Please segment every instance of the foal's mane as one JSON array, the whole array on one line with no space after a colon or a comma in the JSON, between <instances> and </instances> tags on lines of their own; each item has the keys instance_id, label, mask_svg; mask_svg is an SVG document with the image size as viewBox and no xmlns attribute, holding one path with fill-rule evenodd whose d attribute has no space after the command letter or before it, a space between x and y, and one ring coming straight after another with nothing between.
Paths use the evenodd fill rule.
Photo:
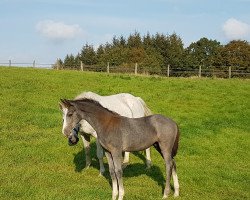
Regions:
<instances>
[{"instance_id":1,"label":"foal's mane","mask_svg":"<svg viewBox=\"0 0 250 200\"><path fill-rule=\"evenodd\" d=\"M113 111L109 110L109 109L104 107L97 101L93 99L89 98L81 98L73 101L78 102L83 102L93 104L109 112L110 113L115 114L113 115L121 116L119 114Z\"/></svg>"}]
</instances>

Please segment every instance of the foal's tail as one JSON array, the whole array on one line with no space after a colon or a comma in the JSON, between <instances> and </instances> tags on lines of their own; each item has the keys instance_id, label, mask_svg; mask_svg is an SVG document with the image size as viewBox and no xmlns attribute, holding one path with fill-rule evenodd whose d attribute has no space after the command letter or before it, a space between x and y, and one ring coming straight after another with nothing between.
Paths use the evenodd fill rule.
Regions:
<instances>
[{"instance_id":1,"label":"foal's tail","mask_svg":"<svg viewBox=\"0 0 250 200\"><path fill-rule=\"evenodd\" d=\"M179 144L179 140L180 134L178 126L177 127L177 133L176 137L172 150L172 154L171 155L173 159L175 155L176 156Z\"/></svg>"},{"instance_id":2,"label":"foal's tail","mask_svg":"<svg viewBox=\"0 0 250 200\"><path fill-rule=\"evenodd\" d=\"M143 107L145 115L146 116L152 115L152 111L151 111L143 100L144 99L142 99L139 97L136 98L139 100Z\"/></svg>"}]
</instances>

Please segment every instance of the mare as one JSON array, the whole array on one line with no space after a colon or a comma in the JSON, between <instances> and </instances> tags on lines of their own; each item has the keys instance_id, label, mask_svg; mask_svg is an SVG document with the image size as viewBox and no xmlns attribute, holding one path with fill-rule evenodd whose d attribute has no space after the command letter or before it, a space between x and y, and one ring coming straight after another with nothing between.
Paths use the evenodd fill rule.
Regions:
<instances>
[{"instance_id":1,"label":"mare","mask_svg":"<svg viewBox=\"0 0 250 200\"><path fill-rule=\"evenodd\" d=\"M170 182L171 176L173 176L174 186L174 195L175 197L179 196L179 186L174 157L177 153L179 138L179 132L177 124L171 119L158 114L139 118L130 118L124 117L101 106L101 104L96 101L88 99L70 100L63 99L65 100L61 100L61 105L63 109L67 109L67 113L65 118L63 130L64 134L69 138L74 138L72 131L77 124L83 119L87 121L96 131L99 142L105 150L105 154L107 158L109 166L109 170L112 182L112 199L116 200L118 195L118 200L122 200L124 195L124 190L122 176L123 173L122 168L122 152L126 151L130 152L143 150L153 145L162 156L164 159L166 167L166 183L164 191L163 198L167 198L170 192Z\"/></svg>"},{"instance_id":2,"label":"mare","mask_svg":"<svg viewBox=\"0 0 250 200\"><path fill-rule=\"evenodd\" d=\"M147 116L152 114L150 110L145 103L140 97L136 97L128 93L121 93L113 95L107 96L102 96L92 92L84 92L79 95L75 97L75 100L79 99L84 98L92 99L98 102L104 107L119 114L119 115L131 118L137 118ZM90 150L90 136L97 138L96 140L97 152L97 156L99 161L100 169L100 175L102 175L105 170L103 162L103 156L104 156L102 147L99 142L97 136L96 132L92 126L85 120L83 118L75 128L74 131L75 138L77 138L77 134L79 130L84 145L86 161L86 169L91 165ZM147 168L150 168L151 164L150 148L146 148L146 162ZM124 156L123 167L127 165L129 161L129 152L125 152ZM78 138L77 140L72 142L69 139L69 144L72 145L76 144L78 142ZM65 118L66 114L65 110L62 109L64 117Z\"/></svg>"}]
</instances>

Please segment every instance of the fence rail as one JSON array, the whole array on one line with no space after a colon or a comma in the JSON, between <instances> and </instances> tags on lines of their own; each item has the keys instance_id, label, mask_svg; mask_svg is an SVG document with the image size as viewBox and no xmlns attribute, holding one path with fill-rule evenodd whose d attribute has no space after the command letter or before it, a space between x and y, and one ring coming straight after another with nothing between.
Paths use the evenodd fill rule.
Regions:
<instances>
[{"instance_id":1,"label":"fence rail","mask_svg":"<svg viewBox=\"0 0 250 200\"><path fill-rule=\"evenodd\" d=\"M164 69L160 69L144 68L138 65L137 63L133 66L110 66L108 62L106 66L92 66L94 65L89 66L85 65L81 62L80 66L61 66L57 63L58 64L44 63L39 63L34 60L33 62L13 62L11 59L7 62L0 62L0 66L19 67L47 68L48 69L72 69L84 71L92 71L99 72L116 73L139 74L152 75L156 75L170 77L207 77L230 78L245 78L250 79L250 68L246 69L238 69L232 66L227 67L223 67L223 69L218 69L213 67L209 68L205 68L201 66L197 66L196 68L184 68L172 67L169 65Z\"/></svg>"},{"instance_id":2,"label":"fence rail","mask_svg":"<svg viewBox=\"0 0 250 200\"><path fill-rule=\"evenodd\" d=\"M13 62L12 60L8 60L8 62L0 62L0 66L16 67L28 67L39 68L43 68L52 69L52 68L54 64L48 63L40 63L35 61L35 60L32 62Z\"/></svg>"},{"instance_id":3,"label":"fence rail","mask_svg":"<svg viewBox=\"0 0 250 200\"><path fill-rule=\"evenodd\" d=\"M119 73L138 74L153 75L157 75L169 77L208 77L229 78L245 78L249 79L250 77L250 69L244 70L234 69L234 67L228 66L230 67L225 67L222 69L218 69L211 67L211 69L207 68L203 68L202 66L198 66L197 68L184 68L172 67L168 65L165 70L153 69L149 69L141 67L136 64L134 65L136 66L110 66L108 63L107 66L89 66L81 64L81 66L74 66L76 67L68 66L64 66L64 68L72 68L77 69L83 71L108 72L106 73ZM57 67L57 69L62 69L59 67Z\"/></svg>"}]
</instances>

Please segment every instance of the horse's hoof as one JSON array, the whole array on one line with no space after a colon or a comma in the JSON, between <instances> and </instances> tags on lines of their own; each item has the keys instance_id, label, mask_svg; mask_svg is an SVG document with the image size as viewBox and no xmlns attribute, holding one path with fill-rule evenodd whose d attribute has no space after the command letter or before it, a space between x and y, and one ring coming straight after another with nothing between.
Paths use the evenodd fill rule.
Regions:
<instances>
[{"instance_id":1,"label":"horse's hoof","mask_svg":"<svg viewBox=\"0 0 250 200\"><path fill-rule=\"evenodd\" d=\"M98 176L100 177L104 177L104 174L100 172Z\"/></svg>"},{"instance_id":2,"label":"horse's hoof","mask_svg":"<svg viewBox=\"0 0 250 200\"><path fill-rule=\"evenodd\" d=\"M89 169L90 168L90 164L86 164L85 169Z\"/></svg>"},{"instance_id":3,"label":"horse's hoof","mask_svg":"<svg viewBox=\"0 0 250 200\"><path fill-rule=\"evenodd\" d=\"M100 170L99 177L103 177L105 172L105 169L104 171Z\"/></svg>"},{"instance_id":4,"label":"horse's hoof","mask_svg":"<svg viewBox=\"0 0 250 200\"><path fill-rule=\"evenodd\" d=\"M179 196L179 192L175 192L174 194L174 198L180 197Z\"/></svg>"}]
</instances>

